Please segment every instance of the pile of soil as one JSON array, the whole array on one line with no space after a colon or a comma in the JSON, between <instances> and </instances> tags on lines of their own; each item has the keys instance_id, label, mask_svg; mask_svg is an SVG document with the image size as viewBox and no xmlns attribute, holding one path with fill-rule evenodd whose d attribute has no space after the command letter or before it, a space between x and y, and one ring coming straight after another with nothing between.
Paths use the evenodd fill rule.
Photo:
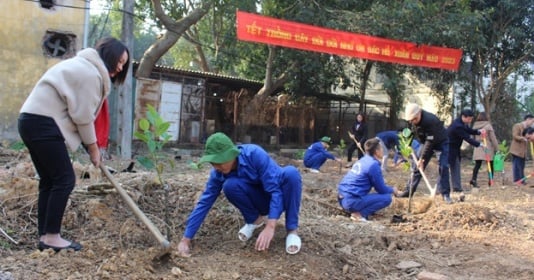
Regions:
<instances>
[{"instance_id":1,"label":"pile of soil","mask_svg":"<svg viewBox=\"0 0 534 280\"><path fill-rule=\"evenodd\" d=\"M327 161L319 174L307 172L300 161L272 154L281 165L294 165L300 168L303 179L303 191L299 232L304 245L298 255L285 254L285 234L283 218L279 221L271 248L265 252L254 251L254 237L248 242L238 241L237 232L244 223L239 213L221 194L194 239L191 258L178 257L175 249L164 258L155 258L161 251L161 247L145 226L139 221L107 180L82 156L76 157L77 185L69 201L63 223L62 235L83 243L84 249L78 252L67 251L37 250L36 209L38 181L27 153L0 148L0 280L15 279L409 279L429 277L433 279L534 279L534 212L532 208L534 188L512 186L509 162L494 186L488 187L480 174L480 189L471 189L466 185L467 200L449 205L444 204L440 197L430 198L422 181L408 213L408 199L395 197L391 206L371 217L372 223L357 223L350 220L337 203L337 184L348 170L333 161ZM176 157L175 167L166 166L163 176L168 188L161 186L155 172L135 166L135 173L120 172L113 174L140 208L171 242L174 249L184 232L185 221L203 190L210 166L195 167L196 157ZM385 178L387 183L402 189L411 174L401 168L389 165ZM115 160L107 164L117 170L123 170L130 162ZM467 183L473 165L463 161L463 179ZM432 183L436 181L436 165L430 164L426 173ZM533 169L530 163L526 167L527 172Z\"/></svg>"}]
</instances>

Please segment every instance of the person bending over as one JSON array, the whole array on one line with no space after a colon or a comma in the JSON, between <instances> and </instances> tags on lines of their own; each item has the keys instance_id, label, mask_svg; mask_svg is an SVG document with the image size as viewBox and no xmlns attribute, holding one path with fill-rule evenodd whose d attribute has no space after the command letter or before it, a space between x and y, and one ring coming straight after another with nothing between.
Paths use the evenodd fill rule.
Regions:
<instances>
[{"instance_id":1,"label":"person bending over","mask_svg":"<svg viewBox=\"0 0 534 280\"><path fill-rule=\"evenodd\" d=\"M321 166L325 163L327 159L334 160L340 162L342 161L326 150L329 148L331 141L330 137L325 136L320 139L322 140L316 142L309 146L305 153L303 161L305 167L309 168L311 173L318 173Z\"/></svg>"},{"instance_id":2,"label":"person bending over","mask_svg":"<svg viewBox=\"0 0 534 280\"><path fill-rule=\"evenodd\" d=\"M269 248L275 232L275 226L282 213L285 212L286 242L286 253L295 254L301 250L301 240L297 233L299 222L299 216L302 188L301 176L297 169L293 166L280 167L268 154L263 148L254 144L235 145L229 137L223 133L218 132L209 136L206 142L204 154L199 162L209 162L212 166L205 190L187 220L184 234L178 246L179 254L186 257L190 256L191 241L202 224L207 214L222 191L230 203L234 205L242 214L245 224L238 232L238 238L242 241L248 241L252 236L255 230L266 224L256 240L255 249L259 251L263 251Z\"/></svg>"}]
</instances>

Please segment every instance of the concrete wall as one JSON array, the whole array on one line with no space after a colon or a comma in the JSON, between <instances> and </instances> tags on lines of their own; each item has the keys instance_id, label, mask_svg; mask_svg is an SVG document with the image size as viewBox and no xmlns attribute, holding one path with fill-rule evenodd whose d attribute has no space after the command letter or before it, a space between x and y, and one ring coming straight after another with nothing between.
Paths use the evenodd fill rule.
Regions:
<instances>
[{"instance_id":1,"label":"concrete wall","mask_svg":"<svg viewBox=\"0 0 534 280\"><path fill-rule=\"evenodd\" d=\"M48 8L41 7L41 1L1 0L0 5L0 61L0 137L4 140L10 141L19 139L17 128L17 120L19 109L36 82L47 69L62 59L65 59L68 55L58 58L51 57L43 47L44 40L51 34L65 34L75 39L71 42L71 53L80 50L83 38L84 8L85 2L77 0L54 0L54 7Z\"/></svg>"}]
</instances>

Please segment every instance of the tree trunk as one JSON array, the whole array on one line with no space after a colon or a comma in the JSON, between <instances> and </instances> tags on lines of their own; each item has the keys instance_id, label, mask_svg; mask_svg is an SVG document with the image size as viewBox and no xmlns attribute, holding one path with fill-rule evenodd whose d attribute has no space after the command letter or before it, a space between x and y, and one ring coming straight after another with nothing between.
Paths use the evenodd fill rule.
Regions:
<instances>
[{"instance_id":1,"label":"tree trunk","mask_svg":"<svg viewBox=\"0 0 534 280\"><path fill-rule=\"evenodd\" d=\"M364 109L365 104L366 92L368 81L370 76L371 70L373 66L373 62L368 60L367 60L363 69L361 77L362 81L359 88L360 96L359 110L360 112L364 112L365 108Z\"/></svg>"},{"instance_id":2,"label":"tree trunk","mask_svg":"<svg viewBox=\"0 0 534 280\"><path fill-rule=\"evenodd\" d=\"M183 18L175 21L164 13L160 0L152 0L156 18L160 20L163 25L167 30L164 35L155 41L145 52L140 61L139 67L136 73L136 77L145 78L149 77L156 63L177 41L188 28L199 21L204 15L208 13L211 4L207 3L203 3L200 7L193 10L190 14Z\"/></svg>"},{"instance_id":3,"label":"tree trunk","mask_svg":"<svg viewBox=\"0 0 534 280\"><path fill-rule=\"evenodd\" d=\"M124 84L119 88L118 102L117 102L120 107L117 118L118 132L118 136L117 143L120 148L120 157L123 159L131 159L132 156L131 151L131 147L133 131L132 119L133 117L133 108L132 79L132 68L130 64ZM133 55L134 43L133 28L134 30L134 22L133 18L135 2L134 0L123 0L123 8L125 12L123 15L122 26L122 33L121 38L130 51L130 56Z\"/></svg>"}]
</instances>

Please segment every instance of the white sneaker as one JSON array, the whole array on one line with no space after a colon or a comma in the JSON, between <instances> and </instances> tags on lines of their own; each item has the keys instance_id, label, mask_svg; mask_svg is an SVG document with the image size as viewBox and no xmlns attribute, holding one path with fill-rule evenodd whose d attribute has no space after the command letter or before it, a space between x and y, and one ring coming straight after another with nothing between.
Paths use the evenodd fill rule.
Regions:
<instances>
[{"instance_id":1,"label":"white sneaker","mask_svg":"<svg viewBox=\"0 0 534 280\"><path fill-rule=\"evenodd\" d=\"M312 173L320 173L320 171L316 169L311 168L308 170Z\"/></svg>"}]
</instances>

